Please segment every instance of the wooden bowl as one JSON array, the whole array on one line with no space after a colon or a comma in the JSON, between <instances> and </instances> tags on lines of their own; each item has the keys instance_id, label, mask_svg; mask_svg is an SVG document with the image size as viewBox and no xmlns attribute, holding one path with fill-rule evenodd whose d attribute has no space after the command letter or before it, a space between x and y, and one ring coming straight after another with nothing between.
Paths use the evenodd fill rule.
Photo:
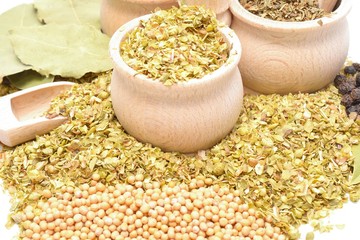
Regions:
<instances>
[{"instance_id":1,"label":"wooden bowl","mask_svg":"<svg viewBox=\"0 0 360 240\"><path fill-rule=\"evenodd\" d=\"M240 72L237 66L240 60L241 52L241 44L235 33L229 27L223 27L219 29L231 47L229 58L226 63L217 70L199 79L193 79L170 86L166 86L157 80L150 79L143 75L138 73L124 62L120 53L120 45L127 33L139 25L140 20L147 20L152 15L147 15L131 21L116 31L110 41L110 53L114 64L114 68L111 81L111 96L113 105L117 118L127 132L142 142L150 143L166 151L193 152L211 147L222 139L231 131L237 120L242 109L243 87Z\"/></svg>"},{"instance_id":2,"label":"wooden bowl","mask_svg":"<svg viewBox=\"0 0 360 240\"><path fill-rule=\"evenodd\" d=\"M232 27L240 39L243 49L242 56L239 66L243 79L244 86L254 91L267 94L276 93L283 94L301 92L313 92L322 88L331 83L336 75L342 67L346 59L349 45L349 32L346 17L350 10L350 0L342 0L338 8L328 17L310 21L298 22L287 22L275 21L263 18L253 14L248 11L240 4L238 0L233 0L231 4L230 9L233 15Z\"/></svg>"},{"instance_id":3,"label":"wooden bowl","mask_svg":"<svg viewBox=\"0 0 360 240\"><path fill-rule=\"evenodd\" d=\"M174 6L178 6L177 0L121 0L101 0L100 20L102 31L106 34L110 36L122 25L129 21L133 19L150 13L157 8L164 9L168 9Z\"/></svg>"}]
</instances>

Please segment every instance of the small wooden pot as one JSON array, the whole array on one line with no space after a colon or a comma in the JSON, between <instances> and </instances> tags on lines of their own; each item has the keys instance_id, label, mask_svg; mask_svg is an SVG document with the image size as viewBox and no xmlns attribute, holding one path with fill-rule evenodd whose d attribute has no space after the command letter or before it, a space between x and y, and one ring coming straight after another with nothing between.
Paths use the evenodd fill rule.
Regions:
<instances>
[{"instance_id":1,"label":"small wooden pot","mask_svg":"<svg viewBox=\"0 0 360 240\"><path fill-rule=\"evenodd\" d=\"M226 63L217 70L199 79L193 79L170 86L166 86L157 80L150 79L143 75L138 73L124 62L120 54L120 44L126 36L126 33L138 26L140 21L147 19L151 16L147 15L131 21L115 32L110 42L110 53L114 63L114 68L111 83L111 97L116 116L126 131L140 141L150 143L161 148L166 151L193 152L211 147L220 141L231 131L237 120L242 109L243 93L243 87L238 65L241 54L241 47L240 42L235 33L229 27L221 27L220 30L231 47L230 56Z\"/></svg>"},{"instance_id":2,"label":"small wooden pot","mask_svg":"<svg viewBox=\"0 0 360 240\"><path fill-rule=\"evenodd\" d=\"M240 39L243 47L243 52L239 67L243 78L244 86L254 91L267 94L276 93L283 94L301 92L313 92L322 88L331 83L336 75L342 67L346 59L349 45L349 32L346 17L350 10L350 0L342 0L340 5L330 16L310 21L298 22L285 22L269 20L255 15L246 10L237 0L233 0L231 4L230 9L233 15L232 27Z\"/></svg>"},{"instance_id":3,"label":"small wooden pot","mask_svg":"<svg viewBox=\"0 0 360 240\"><path fill-rule=\"evenodd\" d=\"M111 36L120 26L133 19L150 13L157 8L164 9L168 9L174 6L178 6L177 0L121 0L102 0L101 4L100 17L100 21L103 32L108 35Z\"/></svg>"}]
</instances>

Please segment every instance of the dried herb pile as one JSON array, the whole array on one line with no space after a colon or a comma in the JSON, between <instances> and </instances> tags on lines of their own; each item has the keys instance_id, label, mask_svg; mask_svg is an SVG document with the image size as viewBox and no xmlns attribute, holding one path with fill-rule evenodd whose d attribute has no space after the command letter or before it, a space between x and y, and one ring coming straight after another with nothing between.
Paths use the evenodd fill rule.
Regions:
<instances>
[{"instance_id":1,"label":"dried herb pile","mask_svg":"<svg viewBox=\"0 0 360 240\"><path fill-rule=\"evenodd\" d=\"M223 36L218 30L219 24L214 13L201 7L184 5L179 8L174 7L168 10L163 10L155 12L151 18L145 21L141 21L140 26L131 31L125 41L121 42L121 48L120 53L123 59L127 64L138 72L145 75L150 78L158 80L166 85L171 85L177 82L181 82L196 78L200 78L209 73L214 71L219 68L227 61L229 52L229 47Z\"/></svg>"},{"instance_id":2,"label":"dried herb pile","mask_svg":"<svg viewBox=\"0 0 360 240\"><path fill-rule=\"evenodd\" d=\"M280 21L298 22L317 19L326 15L323 9L319 8L317 0L260 0L239 0L241 5L250 12L261 17L266 18L273 20Z\"/></svg>"},{"instance_id":3,"label":"dried herb pile","mask_svg":"<svg viewBox=\"0 0 360 240\"><path fill-rule=\"evenodd\" d=\"M0 176L13 198L13 213L21 212L25 207L39 200L48 191L57 192L64 186L76 186L91 182L91 177L94 173L99 174L101 182L107 185L126 182L129 175L143 174L145 181L156 181L162 184L190 183L193 178L210 178L213 184L236 189L243 201L258 209L266 216L272 216L274 223L287 233L291 239L298 238L297 226L311 219L321 218L327 215L329 209L340 208L347 199L346 194L350 193L353 200L357 200L358 186L350 184L353 162L351 146L358 143L359 121L348 118L335 86L313 94L244 96L244 110L233 131L222 142L210 149L191 155L187 155L174 152L163 152L158 148L137 141L126 133L115 118L109 95L110 74L102 74L91 83L77 84L73 89L54 101L51 110L48 114L62 114L71 120L46 135L40 136L35 140L2 152L0 159Z\"/></svg>"}]
</instances>

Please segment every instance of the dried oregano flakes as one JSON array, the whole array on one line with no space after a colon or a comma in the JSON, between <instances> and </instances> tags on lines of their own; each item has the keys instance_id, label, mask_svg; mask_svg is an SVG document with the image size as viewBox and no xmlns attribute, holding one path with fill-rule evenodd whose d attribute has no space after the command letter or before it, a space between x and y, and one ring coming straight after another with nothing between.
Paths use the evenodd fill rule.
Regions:
<instances>
[{"instance_id":1,"label":"dried oregano flakes","mask_svg":"<svg viewBox=\"0 0 360 240\"><path fill-rule=\"evenodd\" d=\"M214 13L201 7L184 5L179 8L174 7L168 10L161 10L156 12L147 20L140 21L140 26L132 30L121 44L121 55L123 59L127 64L138 72L145 75L150 78L158 80L166 85L171 85L177 82L181 82L196 78L200 78L209 73L214 71L219 68L227 61L229 52L229 47L220 31L218 30L219 24Z\"/></svg>"},{"instance_id":2,"label":"dried oregano flakes","mask_svg":"<svg viewBox=\"0 0 360 240\"><path fill-rule=\"evenodd\" d=\"M239 0L240 4L247 10L252 13L261 17L269 19L278 21L299 22L311 20L318 19L326 15L325 11L319 7L319 0L256 0Z\"/></svg>"},{"instance_id":3,"label":"dried oregano flakes","mask_svg":"<svg viewBox=\"0 0 360 240\"><path fill-rule=\"evenodd\" d=\"M77 186L91 181L91 176L95 173L100 176L100 180L107 185L125 182L130 176L139 173L143 174L145 182L154 181L164 184L190 183L195 178L211 179L212 183L237 190L244 202L258 209L265 216L272 216L276 224L280 227L292 238L297 238L297 226L312 219L322 218L328 214L329 209L339 208L346 202L348 193L356 195L358 191L357 186L349 183L353 165L352 146L358 143L359 122L355 119L349 119L340 103L340 98L334 87L312 94L268 95L244 96L244 109L233 131L221 142L212 148L189 155L172 152L163 152L158 148L139 142L125 132L114 116L109 91L110 74L105 74L100 76L91 83L78 84L70 91L54 100L52 107L48 114L60 114L68 117L69 121L46 135L40 136L35 140L2 152L0 163L0 175L4 182L4 186L13 195L13 215L42 197L44 190L55 192L65 186Z\"/></svg>"}]
</instances>

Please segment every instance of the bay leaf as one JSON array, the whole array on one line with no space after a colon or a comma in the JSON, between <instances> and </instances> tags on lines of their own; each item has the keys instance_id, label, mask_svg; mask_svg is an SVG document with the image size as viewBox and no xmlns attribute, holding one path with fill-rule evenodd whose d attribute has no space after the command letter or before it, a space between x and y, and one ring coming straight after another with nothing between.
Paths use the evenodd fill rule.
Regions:
<instances>
[{"instance_id":1,"label":"bay leaf","mask_svg":"<svg viewBox=\"0 0 360 240\"><path fill-rule=\"evenodd\" d=\"M91 25L99 29L100 29L100 0L35 0L34 5L37 10L37 14L40 19L46 23L69 24L80 24Z\"/></svg>"},{"instance_id":2,"label":"bay leaf","mask_svg":"<svg viewBox=\"0 0 360 240\"><path fill-rule=\"evenodd\" d=\"M17 57L14 52L12 47L11 42L8 36L2 35L0 35L0 47L1 45L0 52L0 75L5 76L7 76L13 74L18 73L31 68L31 66L23 64Z\"/></svg>"},{"instance_id":3,"label":"bay leaf","mask_svg":"<svg viewBox=\"0 0 360 240\"><path fill-rule=\"evenodd\" d=\"M21 4L5 12L0 15L0 35L5 35L7 34L9 30L13 29L15 27L22 27L29 26L42 25L42 23L37 18L33 4Z\"/></svg>"},{"instance_id":4,"label":"bay leaf","mask_svg":"<svg viewBox=\"0 0 360 240\"><path fill-rule=\"evenodd\" d=\"M24 89L39 85L45 83L53 82L55 77L51 75L47 77L40 74L32 70L28 70L13 75L7 76L7 77L13 86L19 89Z\"/></svg>"},{"instance_id":5,"label":"bay leaf","mask_svg":"<svg viewBox=\"0 0 360 240\"><path fill-rule=\"evenodd\" d=\"M352 184L356 184L360 183L360 143L359 145L355 145L352 147L352 151L354 158L354 168L352 178L350 183Z\"/></svg>"},{"instance_id":6,"label":"bay leaf","mask_svg":"<svg viewBox=\"0 0 360 240\"><path fill-rule=\"evenodd\" d=\"M67 25L53 24L46 24L46 25L34 27L18 28L10 31L10 37L15 52L19 59L25 64L31 65L34 70L45 76L52 75L59 75L65 77L70 77L79 78L89 72L97 73L112 69L112 63L108 51L109 37L93 27L84 25L71 24Z\"/></svg>"},{"instance_id":7,"label":"bay leaf","mask_svg":"<svg viewBox=\"0 0 360 240\"><path fill-rule=\"evenodd\" d=\"M5 76L10 75L21 72L25 70L30 69L30 66L23 64L17 57L14 52L9 38L8 37L8 31L16 27L35 26L40 26L41 24L37 18L35 11L32 4L21 4L7 11L0 15L0 75Z\"/></svg>"}]
</instances>

